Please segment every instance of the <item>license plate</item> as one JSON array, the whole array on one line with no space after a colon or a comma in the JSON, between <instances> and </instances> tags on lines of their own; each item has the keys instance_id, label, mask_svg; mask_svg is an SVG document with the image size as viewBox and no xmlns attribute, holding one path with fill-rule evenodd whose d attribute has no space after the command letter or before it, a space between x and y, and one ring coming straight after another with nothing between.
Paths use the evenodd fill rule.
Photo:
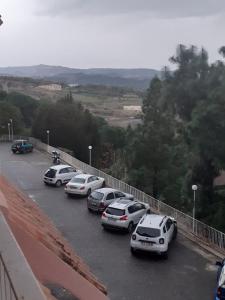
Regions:
<instances>
[{"instance_id":1,"label":"license plate","mask_svg":"<svg viewBox=\"0 0 225 300\"><path fill-rule=\"evenodd\" d=\"M142 242L141 241L142 245L146 246L150 246L154 244L151 242Z\"/></svg>"}]
</instances>

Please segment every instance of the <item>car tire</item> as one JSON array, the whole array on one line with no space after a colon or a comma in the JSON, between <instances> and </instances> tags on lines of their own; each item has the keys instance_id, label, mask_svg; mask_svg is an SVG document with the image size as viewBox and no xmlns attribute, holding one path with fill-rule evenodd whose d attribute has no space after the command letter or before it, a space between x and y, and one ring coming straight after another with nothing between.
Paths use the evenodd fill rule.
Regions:
<instances>
[{"instance_id":1,"label":"car tire","mask_svg":"<svg viewBox=\"0 0 225 300\"><path fill-rule=\"evenodd\" d=\"M161 253L162 258L166 260L168 259L168 250L166 251Z\"/></svg>"},{"instance_id":2,"label":"car tire","mask_svg":"<svg viewBox=\"0 0 225 300\"><path fill-rule=\"evenodd\" d=\"M106 231L107 230L106 226L102 224L102 229Z\"/></svg>"},{"instance_id":3,"label":"car tire","mask_svg":"<svg viewBox=\"0 0 225 300\"><path fill-rule=\"evenodd\" d=\"M91 189L89 188L87 192L87 196L89 196L91 193Z\"/></svg>"},{"instance_id":4,"label":"car tire","mask_svg":"<svg viewBox=\"0 0 225 300\"><path fill-rule=\"evenodd\" d=\"M103 189L106 185L105 181L103 181L102 186Z\"/></svg>"},{"instance_id":5,"label":"car tire","mask_svg":"<svg viewBox=\"0 0 225 300\"><path fill-rule=\"evenodd\" d=\"M130 222L127 229L128 233L132 233L134 229L134 223L132 222Z\"/></svg>"},{"instance_id":6,"label":"car tire","mask_svg":"<svg viewBox=\"0 0 225 300\"><path fill-rule=\"evenodd\" d=\"M132 255L136 255L137 252L136 251L133 247L130 247L130 251Z\"/></svg>"},{"instance_id":7,"label":"car tire","mask_svg":"<svg viewBox=\"0 0 225 300\"><path fill-rule=\"evenodd\" d=\"M60 187L62 185L62 181L61 180L57 180L55 184L56 187Z\"/></svg>"}]
</instances>

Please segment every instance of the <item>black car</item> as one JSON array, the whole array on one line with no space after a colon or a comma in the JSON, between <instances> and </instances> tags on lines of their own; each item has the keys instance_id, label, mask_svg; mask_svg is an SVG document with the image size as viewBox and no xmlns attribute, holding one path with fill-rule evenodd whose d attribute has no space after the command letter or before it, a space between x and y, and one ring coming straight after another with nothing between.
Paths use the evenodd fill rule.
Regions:
<instances>
[{"instance_id":1,"label":"black car","mask_svg":"<svg viewBox=\"0 0 225 300\"><path fill-rule=\"evenodd\" d=\"M214 299L217 300L225 300L225 258L224 260L220 262L221 261L216 262L217 267L218 265L217 280L217 286L215 295Z\"/></svg>"},{"instance_id":2,"label":"black car","mask_svg":"<svg viewBox=\"0 0 225 300\"><path fill-rule=\"evenodd\" d=\"M31 152L33 151L33 147L32 143L28 142L30 141L24 140L16 140L11 147L12 152L15 153L24 153Z\"/></svg>"}]
</instances>

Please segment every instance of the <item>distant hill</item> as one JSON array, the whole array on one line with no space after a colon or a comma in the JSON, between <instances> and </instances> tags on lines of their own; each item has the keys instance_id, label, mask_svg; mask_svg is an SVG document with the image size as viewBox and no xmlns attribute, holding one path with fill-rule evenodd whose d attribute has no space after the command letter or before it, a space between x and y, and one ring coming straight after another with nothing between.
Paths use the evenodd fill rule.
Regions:
<instances>
[{"instance_id":1,"label":"distant hill","mask_svg":"<svg viewBox=\"0 0 225 300\"><path fill-rule=\"evenodd\" d=\"M40 78L56 82L56 81L65 83L69 84L88 85L86 84L96 85L117 86L122 87L142 90L147 88L152 78L157 75L160 76L160 71L152 69L123 69L103 68L81 69L70 68L59 66L37 65L38 66L15 67L10 67L0 68L0 75L10 76L27 77L36 78Z\"/></svg>"}]
</instances>

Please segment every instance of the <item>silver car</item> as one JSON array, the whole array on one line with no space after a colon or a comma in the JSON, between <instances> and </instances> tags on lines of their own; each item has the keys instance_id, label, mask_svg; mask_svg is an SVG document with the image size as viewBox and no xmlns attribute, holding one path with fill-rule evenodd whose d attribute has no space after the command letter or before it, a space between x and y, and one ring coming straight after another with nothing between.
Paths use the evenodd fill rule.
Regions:
<instances>
[{"instance_id":1,"label":"silver car","mask_svg":"<svg viewBox=\"0 0 225 300\"><path fill-rule=\"evenodd\" d=\"M120 229L124 229L128 231L128 232L132 232L133 230L135 225L139 222L143 215L150 212L149 205L135 200L130 200L125 198L116 201L109 205L103 213L101 219L101 223L104 229L105 228Z\"/></svg>"},{"instance_id":2,"label":"silver car","mask_svg":"<svg viewBox=\"0 0 225 300\"><path fill-rule=\"evenodd\" d=\"M98 189L92 192L88 198L87 202L87 206L89 210L103 212L108 205L109 205L116 200L118 200L122 198L126 198L132 200L134 199L133 195L125 193L122 192L115 189L109 188L100 188L102 189Z\"/></svg>"}]
</instances>

